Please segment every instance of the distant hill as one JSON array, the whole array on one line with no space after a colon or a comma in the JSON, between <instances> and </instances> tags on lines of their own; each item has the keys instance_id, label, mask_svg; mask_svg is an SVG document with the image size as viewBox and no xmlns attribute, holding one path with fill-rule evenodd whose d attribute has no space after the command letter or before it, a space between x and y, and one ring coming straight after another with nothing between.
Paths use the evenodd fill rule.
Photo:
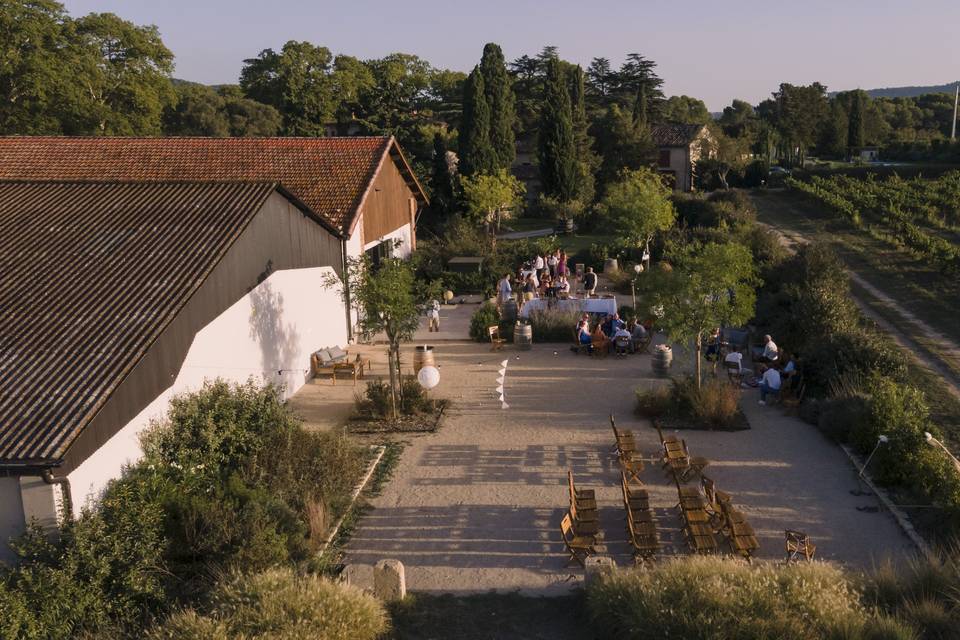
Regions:
<instances>
[{"instance_id":1,"label":"distant hill","mask_svg":"<svg viewBox=\"0 0 960 640\"><path fill-rule=\"evenodd\" d=\"M913 97L933 93L944 93L953 94L955 90L958 81L950 83L936 86L917 86L897 87L870 89L865 92L872 98L886 97L884 98ZM838 92L831 92L830 95L834 95Z\"/></svg>"}]
</instances>

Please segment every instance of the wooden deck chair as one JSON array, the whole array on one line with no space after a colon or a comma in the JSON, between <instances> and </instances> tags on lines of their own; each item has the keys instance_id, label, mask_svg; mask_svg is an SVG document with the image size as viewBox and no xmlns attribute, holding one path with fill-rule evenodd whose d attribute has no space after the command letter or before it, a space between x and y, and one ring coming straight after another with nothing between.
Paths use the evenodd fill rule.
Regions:
<instances>
[{"instance_id":1,"label":"wooden deck chair","mask_svg":"<svg viewBox=\"0 0 960 640\"><path fill-rule=\"evenodd\" d=\"M690 548L696 553L703 554L709 554L717 551L717 544L711 528L707 524L689 523L684 528Z\"/></svg>"},{"instance_id":2,"label":"wooden deck chair","mask_svg":"<svg viewBox=\"0 0 960 640\"><path fill-rule=\"evenodd\" d=\"M802 401L805 391L805 384L801 382L794 392L792 386L790 393L784 394L781 389L781 403L784 408L795 409L799 407Z\"/></svg>"},{"instance_id":3,"label":"wooden deck chair","mask_svg":"<svg viewBox=\"0 0 960 640\"><path fill-rule=\"evenodd\" d=\"M693 477L702 475L702 470L711 464L707 458L700 456L688 457L688 465L682 471L682 477L681 479L685 481Z\"/></svg>"},{"instance_id":4,"label":"wooden deck chair","mask_svg":"<svg viewBox=\"0 0 960 640\"><path fill-rule=\"evenodd\" d=\"M724 361L724 365L727 373L728 380L735 386L740 387L743 378L741 366L737 363Z\"/></svg>"},{"instance_id":5,"label":"wooden deck chair","mask_svg":"<svg viewBox=\"0 0 960 640\"><path fill-rule=\"evenodd\" d=\"M645 489L637 489L631 490L625 473L621 470L621 485L623 498L625 507L632 510L649 510L649 495Z\"/></svg>"},{"instance_id":6,"label":"wooden deck chair","mask_svg":"<svg viewBox=\"0 0 960 640\"><path fill-rule=\"evenodd\" d=\"M492 347L491 348L492 351L496 351L501 350L507 341L500 336L499 326L490 326L488 329L488 333Z\"/></svg>"},{"instance_id":7,"label":"wooden deck chair","mask_svg":"<svg viewBox=\"0 0 960 640\"><path fill-rule=\"evenodd\" d=\"M799 531L791 530L785 530L785 541L786 563L790 562L797 559L802 556L809 561L813 559L816 550L816 546L807 534Z\"/></svg>"},{"instance_id":8,"label":"wooden deck chair","mask_svg":"<svg viewBox=\"0 0 960 640\"><path fill-rule=\"evenodd\" d=\"M659 421L654 421L654 426L657 431L661 446L666 447L668 443L677 443L678 439L674 436L670 436L664 437Z\"/></svg>"},{"instance_id":9,"label":"wooden deck chair","mask_svg":"<svg viewBox=\"0 0 960 640\"><path fill-rule=\"evenodd\" d=\"M621 452L618 459L622 474L624 474L633 481L642 484L639 474L643 471L644 467L642 459L629 453Z\"/></svg>"},{"instance_id":10,"label":"wooden deck chair","mask_svg":"<svg viewBox=\"0 0 960 640\"><path fill-rule=\"evenodd\" d=\"M656 526L652 523L647 524L635 525L631 518L627 518L627 525L629 537L629 541L634 550L634 560L639 563L641 561L648 560L659 551L659 545L656 532Z\"/></svg>"},{"instance_id":11,"label":"wooden deck chair","mask_svg":"<svg viewBox=\"0 0 960 640\"><path fill-rule=\"evenodd\" d=\"M575 531L572 518L569 514L565 514L561 522L560 527L564 545L570 556L565 566L570 564L571 561L575 561L585 568L585 559L591 555L596 553L595 548L596 541L594 536L590 535L580 535Z\"/></svg>"},{"instance_id":12,"label":"wooden deck chair","mask_svg":"<svg viewBox=\"0 0 960 640\"><path fill-rule=\"evenodd\" d=\"M633 453L636 449L635 439L631 430L619 431L616 425L612 413L609 417L612 430L615 437L614 451L619 455L625 453Z\"/></svg>"},{"instance_id":13,"label":"wooden deck chair","mask_svg":"<svg viewBox=\"0 0 960 640\"><path fill-rule=\"evenodd\" d=\"M595 501L595 491L592 489L577 489L574 480L573 475L571 470L568 470L568 487L571 500L584 501Z\"/></svg>"}]
</instances>

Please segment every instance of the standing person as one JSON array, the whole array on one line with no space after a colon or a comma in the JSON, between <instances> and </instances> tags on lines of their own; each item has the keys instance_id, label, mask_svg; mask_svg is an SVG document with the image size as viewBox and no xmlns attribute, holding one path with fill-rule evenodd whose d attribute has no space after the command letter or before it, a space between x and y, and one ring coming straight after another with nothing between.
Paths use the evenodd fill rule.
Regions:
<instances>
[{"instance_id":1,"label":"standing person","mask_svg":"<svg viewBox=\"0 0 960 640\"><path fill-rule=\"evenodd\" d=\"M585 292L588 297L594 295L598 281L597 274L593 272L593 267L587 267L586 273L584 274L583 281Z\"/></svg>"},{"instance_id":2,"label":"standing person","mask_svg":"<svg viewBox=\"0 0 960 640\"><path fill-rule=\"evenodd\" d=\"M429 317L429 325L428 332L440 332L440 318L439 314L440 308L440 302L435 299L430 302Z\"/></svg>"},{"instance_id":3,"label":"standing person","mask_svg":"<svg viewBox=\"0 0 960 640\"><path fill-rule=\"evenodd\" d=\"M767 394L775 394L779 393L781 386L781 378L779 372L775 366L771 366L764 371L761 380L759 387L760 391L760 398L759 405L766 405L765 399Z\"/></svg>"},{"instance_id":4,"label":"standing person","mask_svg":"<svg viewBox=\"0 0 960 640\"><path fill-rule=\"evenodd\" d=\"M542 255L538 252L534 261L533 268L535 272L539 275L541 271L545 268L545 261Z\"/></svg>"},{"instance_id":5,"label":"standing person","mask_svg":"<svg viewBox=\"0 0 960 640\"><path fill-rule=\"evenodd\" d=\"M504 304L512 298L512 289L510 281L511 279L511 274L507 273L503 277L498 284L498 296L500 305Z\"/></svg>"},{"instance_id":6,"label":"standing person","mask_svg":"<svg viewBox=\"0 0 960 640\"><path fill-rule=\"evenodd\" d=\"M547 266L550 272L550 276L554 278L558 275L557 270L559 260L557 252L552 252L554 253L550 253L547 259Z\"/></svg>"},{"instance_id":7,"label":"standing person","mask_svg":"<svg viewBox=\"0 0 960 640\"><path fill-rule=\"evenodd\" d=\"M567 266L567 258L564 250L560 249L558 253L558 265L557 267L559 275L566 276L568 271Z\"/></svg>"}]
</instances>

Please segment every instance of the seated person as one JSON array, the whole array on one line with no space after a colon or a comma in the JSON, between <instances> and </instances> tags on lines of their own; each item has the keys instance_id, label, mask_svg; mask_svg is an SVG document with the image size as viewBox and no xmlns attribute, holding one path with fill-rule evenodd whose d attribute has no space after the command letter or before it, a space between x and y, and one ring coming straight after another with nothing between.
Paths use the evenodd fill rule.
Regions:
<instances>
[{"instance_id":1,"label":"seated person","mask_svg":"<svg viewBox=\"0 0 960 640\"><path fill-rule=\"evenodd\" d=\"M524 293L528 293L532 294L536 296L538 289L539 284L533 274L528 276L523 289Z\"/></svg>"},{"instance_id":2,"label":"seated person","mask_svg":"<svg viewBox=\"0 0 960 640\"><path fill-rule=\"evenodd\" d=\"M549 275L547 275L541 279L539 288L540 296L542 297L553 296L553 286L552 281Z\"/></svg>"},{"instance_id":3,"label":"seated person","mask_svg":"<svg viewBox=\"0 0 960 640\"><path fill-rule=\"evenodd\" d=\"M582 320L577 327L577 334L579 343L585 345L592 345L592 338L589 327L589 322L586 320Z\"/></svg>"},{"instance_id":4,"label":"seated person","mask_svg":"<svg viewBox=\"0 0 960 640\"><path fill-rule=\"evenodd\" d=\"M555 289L557 294L562 297L565 294L569 294L570 290L570 285L565 275L560 275L557 280L555 284Z\"/></svg>"},{"instance_id":5,"label":"seated person","mask_svg":"<svg viewBox=\"0 0 960 640\"><path fill-rule=\"evenodd\" d=\"M798 373L797 366L797 361L799 358L799 354L793 354L785 357L787 362L781 373L781 377L788 378Z\"/></svg>"},{"instance_id":6,"label":"seated person","mask_svg":"<svg viewBox=\"0 0 960 640\"><path fill-rule=\"evenodd\" d=\"M612 339L616 331L616 327L614 323L614 316L607 314L602 324L602 332L606 335L608 339Z\"/></svg>"},{"instance_id":7,"label":"seated person","mask_svg":"<svg viewBox=\"0 0 960 640\"><path fill-rule=\"evenodd\" d=\"M618 313L614 313L612 317L612 333L614 334L620 329L625 327L625 323L620 317Z\"/></svg>"},{"instance_id":8,"label":"seated person","mask_svg":"<svg viewBox=\"0 0 960 640\"><path fill-rule=\"evenodd\" d=\"M755 358L756 362L772 363L778 360L779 353L777 345L773 341L770 335L765 335L763 339L763 347L759 354Z\"/></svg>"},{"instance_id":9,"label":"seated person","mask_svg":"<svg viewBox=\"0 0 960 640\"><path fill-rule=\"evenodd\" d=\"M735 364L737 365L737 371L741 378L752 373L751 370L743 368L742 363L743 356L738 347L734 346L724 359L724 363L728 365Z\"/></svg>"},{"instance_id":10,"label":"seated person","mask_svg":"<svg viewBox=\"0 0 960 640\"><path fill-rule=\"evenodd\" d=\"M631 333L632 341L632 346L635 351L641 348L641 347L648 339L648 332L644 325L636 321L635 317L631 322L631 326L627 326Z\"/></svg>"},{"instance_id":11,"label":"seated person","mask_svg":"<svg viewBox=\"0 0 960 640\"><path fill-rule=\"evenodd\" d=\"M600 324L598 324L591 335L591 353L598 353L606 355L609 349L609 339L602 329Z\"/></svg>"},{"instance_id":12,"label":"seated person","mask_svg":"<svg viewBox=\"0 0 960 640\"><path fill-rule=\"evenodd\" d=\"M615 333L613 338L616 350L617 356L626 356L631 349L632 345L632 334L622 325Z\"/></svg>"},{"instance_id":13,"label":"seated person","mask_svg":"<svg viewBox=\"0 0 960 640\"><path fill-rule=\"evenodd\" d=\"M765 402L767 394L779 394L781 386L781 378L779 372L775 366L771 366L764 371L759 384L760 394L759 405L765 405Z\"/></svg>"}]
</instances>

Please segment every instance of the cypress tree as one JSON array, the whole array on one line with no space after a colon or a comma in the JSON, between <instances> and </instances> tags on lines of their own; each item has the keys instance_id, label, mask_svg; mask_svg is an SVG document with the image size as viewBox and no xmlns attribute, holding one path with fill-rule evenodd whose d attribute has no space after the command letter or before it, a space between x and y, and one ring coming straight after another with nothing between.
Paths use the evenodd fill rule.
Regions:
<instances>
[{"instance_id":1,"label":"cypress tree","mask_svg":"<svg viewBox=\"0 0 960 640\"><path fill-rule=\"evenodd\" d=\"M548 59L546 66L547 71L544 86L544 99L539 128L538 151L539 166L542 185L545 194L556 198L562 202L569 202L577 197L577 168L575 139L572 118L572 110L569 92L558 59Z\"/></svg>"},{"instance_id":2,"label":"cypress tree","mask_svg":"<svg viewBox=\"0 0 960 640\"><path fill-rule=\"evenodd\" d=\"M446 215L449 207L453 200L453 185L452 176L447 161L447 141L443 134L435 132L433 143L433 159L431 177L431 194L430 209L436 221L442 220Z\"/></svg>"},{"instance_id":3,"label":"cypress tree","mask_svg":"<svg viewBox=\"0 0 960 640\"><path fill-rule=\"evenodd\" d=\"M501 49L496 43L487 43L484 48L479 68L484 79L484 91L490 113L489 141L494 153L496 168L509 170L515 159L515 143L514 128L516 119L514 94L511 80L507 72L505 60Z\"/></svg>"},{"instance_id":4,"label":"cypress tree","mask_svg":"<svg viewBox=\"0 0 960 640\"><path fill-rule=\"evenodd\" d=\"M853 94L850 106L848 132L848 146L854 151L864 146L864 137L865 139L863 109L864 111L863 94L858 90Z\"/></svg>"},{"instance_id":5,"label":"cypress tree","mask_svg":"<svg viewBox=\"0 0 960 640\"><path fill-rule=\"evenodd\" d=\"M494 151L490 143L489 133L490 129L490 112L486 97L482 74L476 66L468 77L464 87L463 111L459 142L459 170L462 175L471 175L478 173L493 173L496 167Z\"/></svg>"},{"instance_id":6,"label":"cypress tree","mask_svg":"<svg viewBox=\"0 0 960 640\"><path fill-rule=\"evenodd\" d=\"M570 69L572 76L570 86L572 115L577 164L577 198L583 203L588 203L593 199L595 186L594 174L599 166L600 159L593 151L593 138L588 134L589 122L587 118L585 99L585 75L580 65Z\"/></svg>"}]
</instances>

